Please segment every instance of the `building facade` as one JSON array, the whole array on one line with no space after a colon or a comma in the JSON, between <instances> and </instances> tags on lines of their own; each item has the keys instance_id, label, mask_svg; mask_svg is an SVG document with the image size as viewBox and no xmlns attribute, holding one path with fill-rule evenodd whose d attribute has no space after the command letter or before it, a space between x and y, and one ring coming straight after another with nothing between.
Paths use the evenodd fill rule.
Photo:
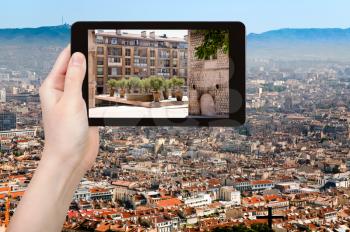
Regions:
<instances>
[{"instance_id":1,"label":"building facade","mask_svg":"<svg viewBox=\"0 0 350 232\"><path fill-rule=\"evenodd\" d=\"M238 191L231 186L225 186L220 189L220 199L224 201L232 202L235 205L240 205L241 203L241 195L240 191Z\"/></svg>"},{"instance_id":2,"label":"building facade","mask_svg":"<svg viewBox=\"0 0 350 232\"><path fill-rule=\"evenodd\" d=\"M13 129L16 129L16 114L12 112L0 112L0 131L5 131Z\"/></svg>"},{"instance_id":3,"label":"building facade","mask_svg":"<svg viewBox=\"0 0 350 232\"><path fill-rule=\"evenodd\" d=\"M112 32L89 30L89 37L89 58L92 62L89 61L89 76L95 77L91 86L95 83L96 94L105 94L109 91L106 84L109 79L116 79L127 78L131 76L137 76L141 78L156 75L168 78L175 76L187 78L187 35L183 38L167 37L165 34L161 36L155 35L155 32L149 32L143 31L139 34L123 33L119 30Z\"/></svg>"}]
</instances>

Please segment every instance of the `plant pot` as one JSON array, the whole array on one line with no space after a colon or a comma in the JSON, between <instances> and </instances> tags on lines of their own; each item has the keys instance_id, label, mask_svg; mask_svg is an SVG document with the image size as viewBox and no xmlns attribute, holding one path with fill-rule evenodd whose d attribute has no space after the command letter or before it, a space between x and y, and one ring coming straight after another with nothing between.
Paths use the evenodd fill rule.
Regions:
<instances>
[{"instance_id":1,"label":"plant pot","mask_svg":"<svg viewBox=\"0 0 350 232\"><path fill-rule=\"evenodd\" d=\"M155 102L159 102L160 100L160 92L159 91L155 91L154 93L153 91L153 98Z\"/></svg>"},{"instance_id":2,"label":"plant pot","mask_svg":"<svg viewBox=\"0 0 350 232\"><path fill-rule=\"evenodd\" d=\"M148 102L152 102L154 98L153 95L154 94L142 93L131 93L126 95L127 100L134 101Z\"/></svg>"},{"instance_id":3,"label":"plant pot","mask_svg":"<svg viewBox=\"0 0 350 232\"><path fill-rule=\"evenodd\" d=\"M115 93L115 89L113 88L111 88L109 94L110 97L113 97Z\"/></svg>"},{"instance_id":4,"label":"plant pot","mask_svg":"<svg viewBox=\"0 0 350 232\"><path fill-rule=\"evenodd\" d=\"M175 95L176 92L173 88L171 91L171 97L174 98L176 97L176 93Z\"/></svg>"},{"instance_id":5,"label":"plant pot","mask_svg":"<svg viewBox=\"0 0 350 232\"><path fill-rule=\"evenodd\" d=\"M125 96L125 91L126 93L125 89L120 89L119 94L120 98L124 98Z\"/></svg>"},{"instance_id":6,"label":"plant pot","mask_svg":"<svg viewBox=\"0 0 350 232\"><path fill-rule=\"evenodd\" d=\"M177 100L178 101L182 101L183 95L183 91L181 90L176 90L175 92L175 96Z\"/></svg>"},{"instance_id":7,"label":"plant pot","mask_svg":"<svg viewBox=\"0 0 350 232\"><path fill-rule=\"evenodd\" d=\"M163 96L166 101L169 97L169 90L164 90L163 92Z\"/></svg>"}]
</instances>

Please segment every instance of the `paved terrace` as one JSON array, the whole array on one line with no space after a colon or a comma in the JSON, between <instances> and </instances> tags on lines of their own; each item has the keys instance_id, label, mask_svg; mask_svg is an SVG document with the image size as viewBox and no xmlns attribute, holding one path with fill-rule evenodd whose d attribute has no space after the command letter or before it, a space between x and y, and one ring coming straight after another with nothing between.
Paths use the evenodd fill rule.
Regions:
<instances>
[{"instance_id":1,"label":"paved terrace","mask_svg":"<svg viewBox=\"0 0 350 232\"><path fill-rule=\"evenodd\" d=\"M106 95L100 95L95 98L103 101L115 102L117 104L113 106L104 106L92 108L89 109L89 117L96 118L184 118L188 117L188 100L187 96L183 96L183 101L177 102L175 98L171 98L167 100L162 100L158 103L152 102L130 101L123 98L113 97Z\"/></svg>"}]
</instances>

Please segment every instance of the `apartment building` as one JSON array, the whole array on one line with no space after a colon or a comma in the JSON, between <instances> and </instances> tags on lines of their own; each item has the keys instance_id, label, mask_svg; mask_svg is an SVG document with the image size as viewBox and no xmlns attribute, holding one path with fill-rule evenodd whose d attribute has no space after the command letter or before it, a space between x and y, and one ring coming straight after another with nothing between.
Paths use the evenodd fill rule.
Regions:
<instances>
[{"instance_id":1,"label":"apartment building","mask_svg":"<svg viewBox=\"0 0 350 232\"><path fill-rule=\"evenodd\" d=\"M108 88L106 84L109 79L116 79L127 78L131 76L137 76L141 78L153 75L157 75L169 78L175 76L187 78L187 35L182 38L172 37L167 37L167 34L158 35L153 31L148 32L144 31L138 34L135 33L123 32L119 30L109 31L90 30L89 33L93 36L89 36L89 46L95 49L94 55L95 57L94 62L88 64L93 65L95 80L96 94L104 94L108 92Z\"/></svg>"}]
</instances>

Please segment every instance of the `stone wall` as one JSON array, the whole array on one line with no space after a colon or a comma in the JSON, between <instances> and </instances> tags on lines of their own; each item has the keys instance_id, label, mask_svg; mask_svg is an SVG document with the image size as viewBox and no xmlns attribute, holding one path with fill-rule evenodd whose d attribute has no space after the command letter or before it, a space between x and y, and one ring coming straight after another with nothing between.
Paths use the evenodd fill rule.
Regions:
<instances>
[{"instance_id":1,"label":"stone wall","mask_svg":"<svg viewBox=\"0 0 350 232\"><path fill-rule=\"evenodd\" d=\"M210 111L215 110L214 115L224 117L228 117L229 109L229 57L221 51L218 51L217 58L209 60L198 60L195 56L195 48L201 44L203 40L203 36L200 34L193 31L189 31L188 65L189 64L188 70L189 102L189 115L201 115L214 116ZM214 109L208 109L209 106L205 104L210 96L214 102ZM201 105L201 97L202 99L202 108Z\"/></svg>"},{"instance_id":2,"label":"stone wall","mask_svg":"<svg viewBox=\"0 0 350 232\"><path fill-rule=\"evenodd\" d=\"M91 108L95 107L95 102L96 82L96 51L95 34L94 30L89 30L88 33L88 79L89 99L89 108Z\"/></svg>"}]
</instances>

